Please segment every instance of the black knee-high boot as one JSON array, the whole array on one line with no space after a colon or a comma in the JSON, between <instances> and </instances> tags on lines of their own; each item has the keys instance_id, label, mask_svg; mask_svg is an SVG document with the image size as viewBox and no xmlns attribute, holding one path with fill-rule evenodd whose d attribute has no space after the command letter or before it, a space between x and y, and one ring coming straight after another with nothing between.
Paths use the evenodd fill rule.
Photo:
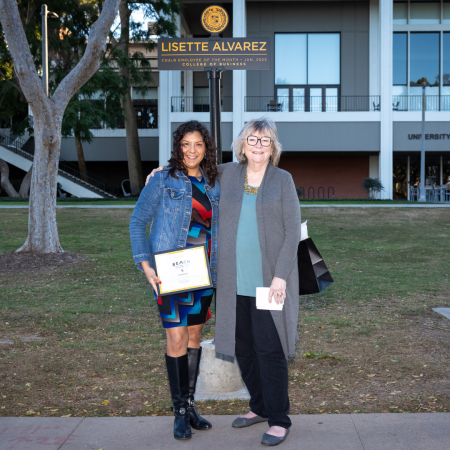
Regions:
<instances>
[{"instance_id":1,"label":"black knee-high boot","mask_svg":"<svg viewBox=\"0 0 450 450\"><path fill-rule=\"evenodd\" d=\"M185 440L191 438L191 432L189 408L189 373L188 356L187 354L180 357L171 357L166 354L166 363L172 399L173 405L173 409L175 417L174 422L174 435L175 439Z\"/></svg>"},{"instance_id":2,"label":"black knee-high boot","mask_svg":"<svg viewBox=\"0 0 450 450\"><path fill-rule=\"evenodd\" d=\"M201 417L196 410L195 406L194 395L196 390L196 386L199 370L202 349L192 348L188 348L189 366L189 400L190 424L194 429L199 430L206 430L211 428L212 424L208 421Z\"/></svg>"}]
</instances>

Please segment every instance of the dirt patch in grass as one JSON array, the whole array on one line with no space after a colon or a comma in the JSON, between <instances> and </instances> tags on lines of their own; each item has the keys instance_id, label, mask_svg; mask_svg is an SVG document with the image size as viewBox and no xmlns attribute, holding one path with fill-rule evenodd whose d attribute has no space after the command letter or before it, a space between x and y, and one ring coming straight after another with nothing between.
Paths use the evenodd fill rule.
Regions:
<instances>
[{"instance_id":1,"label":"dirt patch in grass","mask_svg":"<svg viewBox=\"0 0 450 450\"><path fill-rule=\"evenodd\" d=\"M59 267L79 263L88 259L85 255L71 252L66 252L58 254L38 254L30 252L9 252L0 254L0 275L5 275L11 273L18 275L29 272L53 271Z\"/></svg>"}]
</instances>

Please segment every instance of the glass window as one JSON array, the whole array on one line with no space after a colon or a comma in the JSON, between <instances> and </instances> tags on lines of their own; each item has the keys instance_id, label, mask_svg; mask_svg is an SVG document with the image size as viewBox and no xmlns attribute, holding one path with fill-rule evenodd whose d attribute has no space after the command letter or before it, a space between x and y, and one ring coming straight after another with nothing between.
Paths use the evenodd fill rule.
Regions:
<instances>
[{"instance_id":1,"label":"glass window","mask_svg":"<svg viewBox=\"0 0 450 450\"><path fill-rule=\"evenodd\" d=\"M132 95L133 103L136 115L137 125L138 129L154 129L158 128L157 118L158 119L158 88L148 88L145 93L139 91L135 88L133 88Z\"/></svg>"},{"instance_id":2,"label":"glass window","mask_svg":"<svg viewBox=\"0 0 450 450\"><path fill-rule=\"evenodd\" d=\"M280 84L284 85L291 84L307 84L307 75L306 71L307 55L307 34L275 34L275 84Z\"/></svg>"},{"instance_id":3,"label":"glass window","mask_svg":"<svg viewBox=\"0 0 450 450\"><path fill-rule=\"evenodd\" d=\"M190 109L191 105L187 105L187 110L197 112L209 112L209 88L193 87L193 102L192 109Z\"/></svg>"},{"instance_id":4,"label":"glass window","mask_svg":"<svg viewBox=\"0 0 450 450\"><path fill-rule=\"evenodd\" d=\"M277 100L276 111L289 111L289 88L278 88L277 91Z\"/></svg>"},{"instance_id":5,"label":"glass window","mask_svg":"<svg viewBox=\"0 0 450 450\"><path fill-rule=\"evenodd\" d=\"M405 111L408 109L408 89L406 85L404 86L393 86L393 108L394 110Z\"/></svg>"},{"instance_id":6,"label":"glass window","mask_svg":"<svg viewBox=\"0 0 450 450\"><path fill-rule=\"evenodd\" d=\"M441 11L440 2L410 2L410 24L440 24L440 19Z\"/></svg>"},{"instance_id":7,"label":"glass window","mask_svg":"<svg viewBox=\"0 0 450 450\"><path fill-rule=\"evenodd\" d=\"M410 33L410 85L412 86L421 85L422 82L428 82L430 85L439 86L439 53L440 49L439 40L439 33Z\"/></svg>"},{"instance_id":8,"label":"glass window","mask_svg":"<svg viewBox=\"0 0 450 450\"><path fill-rule=\"evenodd\" d=\"M340 84L340 34L308 34L308 84Z\"/></svg>"},{"instance_id":9,"label":"glass window","mask_svg":"<svg viewBox=\"0 0 450 450\"><path fill-rule=\"evenodd\" d=\"M310 111L313 112L322 112L322 88L311 88L310 91Z\"/></svg>"},{"instance_id":10,"label":"glass window","mask_svg":"<svg viewBox=\"0 0 450 450\"><path fill-rule=\"evenodd\" d=\"M293 88L293 111L305 111L305 88Z\"/></svg>"},{"instance_id":11,"label":"glass window","mask_svg":"<svg viewBox=\"0 0 450 450\"><path fill-rule=\"evenodd\" d=\"M443 85L445 85L450 86L450 33L444 33L443 36Z\"/></svg>"},{"instance_id":12,"label":"glass window","mask_svg":"<svg viewBox=\"0 0 450 450\"><path fill-rule=\"evenodd\" d=\"M444 2L443 5L443 19L442 23L447 24L449 24L450 22L450 3L448 2Z\"/></svg>"},{"instance_id":13,"label":"glass window","mask_svg":"<svg viewBox=\"0 0 450 450\"><path fill-rule=\"evenodd\" d=\"M407 24L407 20L408 6L407 2L401 3L395 2L393 6L393 24Z\"/></svg>"},{"instance_id":14,"label":"glass window","mask_svg":"<svg viewBox=\"0 0 450 450\"><path fill-rule=\"evenodd\" d=\"M393 85L407 85L407 33L394 33L393 38Z\"/></svg>"},{"instance_id":15,"label":"glass window","mask_svg":"<svg viewBox=\"0 0 450 450\"><path fill-rule=\"evenodd\" d=\"M147 89L145 93L143 93L136 88L133 88L132 95L132 99L135 100L157 100L158 98L158 89L156 88L151 88Z\"/></svg>"},{"instance_id":16,"label":"glass window","mask_svg":"<svg viewBox=\"0 0 450 450\"><path fill-rule=\"evenodd\" d=\"M325 97L326 103L326 111L338 111L338 89L336 88L326 88L325 92L326 98Z\"/></svg>"}]
</instances>

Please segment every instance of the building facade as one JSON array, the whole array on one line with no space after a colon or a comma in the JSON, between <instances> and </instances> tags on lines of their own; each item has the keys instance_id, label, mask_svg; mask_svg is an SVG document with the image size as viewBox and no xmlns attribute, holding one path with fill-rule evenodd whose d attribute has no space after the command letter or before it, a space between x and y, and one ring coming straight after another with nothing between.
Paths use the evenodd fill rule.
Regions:
<instances>
[{"instance_id":1,"label":"building facade","mask_svg":"<svg viewBox=\"0 0 450 450\"><path fill-rule=\"evenodd\" d=\"M272 69L263 71L227 71L222 76L222 146L225 161L232 161L231 143L246 121L268 115L276 122L283 149L280 167L291 173L298 188L303 188L304 198L363 198L367 196L361 185L365 177L379 178L384 187L380 198L409 198L409 186L418 181L420 166L422 103L422 81L427 83L425 90L426 127L425 131L427 183L443 184L450 178L450 1L411 1L395 2L391 0L301 1L230 0L219 3L228 11L230 22L222 37L270 37L272 41ZM157 71L155 66L154 86L144 98L134 97L136 112L140 126L141 151L146 170L167 162L170 156L172 133L180 123L193 119L209 124L208 80L205 71ZM125 130L98 129L93 144L84 146L89 168L115 173L117 178L126 177ZM208 37L200 22L201 12L211 2L185 0L186 8L179 20L179 37ZM63 143L62 158L76 160L75 144L69 139Z\"/></svg>"}]
</instances>

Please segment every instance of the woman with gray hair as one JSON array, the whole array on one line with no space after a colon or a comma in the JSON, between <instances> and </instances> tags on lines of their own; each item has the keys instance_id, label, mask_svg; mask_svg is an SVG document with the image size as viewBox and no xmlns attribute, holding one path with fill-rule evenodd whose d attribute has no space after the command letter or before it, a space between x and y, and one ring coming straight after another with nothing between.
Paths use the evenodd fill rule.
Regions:
<instances>
[{"instance_id":1,"label":"woman with gray hair","mask_svg":"<svg viewBox=\"0 0 450 450\"><path fill-rule=\"evenodd\" d=\"M247 427L259 422L268 421L270 428L263 436L262 444L272 446L283 442L288 435L291 424L288 414L289 408L287 356L295 352L295 344L298 337L297 329L299 302L299 285L297 263L297 250L300 239L300 209L294 182L289 173L276 167L282 154L276 127L271 119L263 118L247 122L233 144L238 163L229 163L218 166L221 191L219 206L220 229L218 246L216 320L215 340L217 352L227 355L236 355L245 384L250 394L250 412L236 419L232 425L237 428ZM281 310L256 309L256 287L270 287L269 302L273 299L284 306Z\"/></svg>"},{"instance_id":2,"label":"woman with gray hair","mask_svg":"<svg viewBox=\"0 0 450 450\"><path fill-rule=\"evenodd\" d=\"M237 358L244 382L250 394L250 412L234 420L232 427L241 428L267 421L271 428L263 435L261 443L270 446L278 445L286 439L291 425L288 415L289 409L287 356L295 352L295 344L298 338L299 283L297 264L297 251L300 238L301 222L299 202L293 180L289 173L277 167L282 152L275 124L269 117L248 121L232 145L238 162L218 165L221 194L219 205L220 230L218 241L215 342L217 352ZM269 288L269 302L273 301L282 306L281 310L256 309L256 290L257 286Z\"/></svg>"}]
</instances>

